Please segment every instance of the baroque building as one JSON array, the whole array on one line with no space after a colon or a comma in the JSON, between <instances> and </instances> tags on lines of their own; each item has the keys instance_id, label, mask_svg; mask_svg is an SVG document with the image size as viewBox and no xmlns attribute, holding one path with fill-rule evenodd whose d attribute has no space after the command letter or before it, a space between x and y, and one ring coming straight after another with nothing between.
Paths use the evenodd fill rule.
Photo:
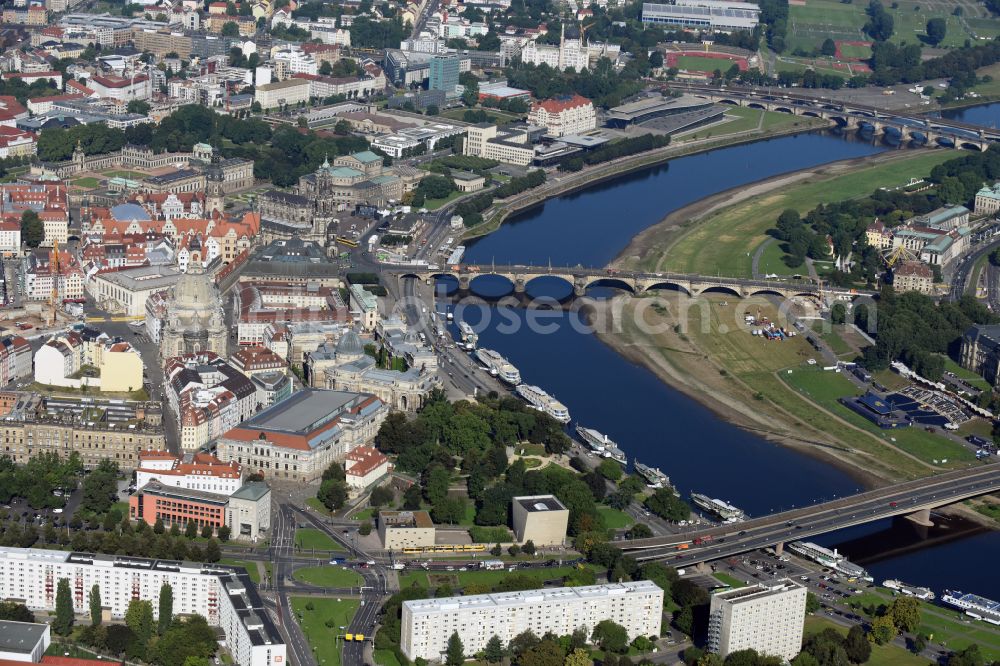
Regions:
<instances>
[{"instance_id":1,"label":"baroque building","mask_svg":"<svg viewBox=\"0 0 1000 666\"><path fill-rule=\"evenodd\" d=\"M162 332L161 354L164 358L208 351L213 352L223 358L227 356L227 335L220 293L210 276L204 272L199 265L193 264L173 288L167 300L165 322Z\"/></svg>"},{"instance_id":2,"label":"baroque building","mask_svg":"<svg viewBox=\"0 0 1000 666\"><path fill-rule=\"evenodd\" d=\"M331 165L328 159L313 173L302 176L293 192L270 190L261 195L258 203L262 220L262 234L265 242L297 236L310 240L325 241L328 227L340 212L354 209L358 205L384 206L391 202L399 202L405 193L414 189L425 172L407 167L385 167L382 157L369 150L349 155L336 157Z\"/></svg>"}]
</instances>

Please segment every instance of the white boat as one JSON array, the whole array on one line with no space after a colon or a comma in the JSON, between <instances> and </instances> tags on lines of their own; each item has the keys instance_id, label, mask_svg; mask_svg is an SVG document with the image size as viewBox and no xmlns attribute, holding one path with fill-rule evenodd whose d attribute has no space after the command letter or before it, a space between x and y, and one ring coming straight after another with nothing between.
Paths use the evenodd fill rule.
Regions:
<instances>
[{"instance_id":1,"label":"white boat","mask_svg":"<svg viewBox=\"0 0 1000 666\"><path fill-rule=\"evenodd\" d=\"M746 516L744 511L737 507L727 502L698 493L691 493L692 502L698 507L716 516L721 519L726 523L732 523L742 521Z\"/></svg>"},{"instance_id":2,"label":"white boat","mask_svg":"<svg viewBox=\"0 0 1000 666\"><path fill-rule=\"evenodd\" d=\"M461 338L465 344L466 348L470 350L474 349L478 340L478 336L467 322L461 321L459 323L459 327Z\"/></svg>"},{"instance_id":3,"label":"white boat","mask_svg":"<svg viewBox=\"0 0 1000 666\"><path fill-rule=\"evenodd\" d=\"M872 582L873 578L865 569L849 561L835 549L831 550L811 542L796 541L788 544L788 549L802 556L849 576Z\"/></svg>"},{"instance_id":4,"label":"white boat","mask_svg":"<svg viewBox=\"0 0 1000 666\"><path fill-rule=\"evenodd\" d=\"M566 407L561 403L542 389L536 386L524 384L520 384L515 387L515 392L526 401L529 405L538 410L548 414L558 421L564 423L568 423L570 419L569 413Z\"/></svg>"},{"instance_id":5,"label":"white boat","mask_svg":"<svg viewBox=\"0 0 1000 666\"><path fill-rule=\"evenodd\" d=\"M645 479L650 487L655 488L671 488L669 477L660 471L659 468L653 468L643 464L634 459L634 466L636 473Z\"/></svg>"},{"instance_id":6,"label":"white boat","mask_svg":"<svg viewBox=\"0 0 1000 666\"><path fill-rule=\"evenodd\" d=\"M521 383L521 377L518 369L510 363L496 351L484 348L479 348L473 353L477 359L492 375L497 377L506 383L515 386Z\"/></svg>"},{"instance_id":7,"label":"white boat","mask_svg":"<svg viewBox=\"0 0 1000 666\"><path fill-rule=\"evenodd\" d=\"M935 593L928 588L911 585L895 579L888 579L883 582L884 587L897 591L906 596L911 596L923 600L931 600L935 599Z\"/></svg>"},{"instance_id":8,"label":"white boat","mask_svg":"<svg viewBox=\"0 0 1000 666\"><path fill-rule=\"evenodd\" d=\"M625 454L608 436L594 429L577 426L576 431L585 444L594 451L599 453L603 457L610 458L624 464L628 461Z\"/></svg>"},{"instance_id":9,"label":"white boat","mask_svg":"<svg viewBox=\"0 0 1000 666\"><path fill-rule=\"evenodd\" d=\"M945 590L940 600L944 603L961 610L971 617L996 625L1000 625L1000 603L974 594L970 594L955 590Z\"/></svg>"}]
</instances>

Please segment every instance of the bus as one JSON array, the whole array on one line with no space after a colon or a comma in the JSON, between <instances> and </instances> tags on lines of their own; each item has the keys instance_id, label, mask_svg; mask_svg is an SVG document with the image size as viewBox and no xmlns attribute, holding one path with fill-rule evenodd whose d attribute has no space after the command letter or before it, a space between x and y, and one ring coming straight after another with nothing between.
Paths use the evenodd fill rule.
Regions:
<instances>
[{"instance_id":1,"label":"bus","mask_svg":"<svg viewBox=\"0 0 1000 666\"><path fill-rule=\"evenodd\" d=\"M500 560L489 560L482 562L481 567L487 570L503 570L505 567L504 562Z\"/></svg>"},{"instance_id":2,"label":"bus","mask_svg":"<svg viewBox=\"0 0 1000 666\"><path fill-rule=\"evenodd\" d=\"M347 238L342 236L336 236L336 242L353 248L358 247L358 242Z\"/></svg>"}]
</instances>

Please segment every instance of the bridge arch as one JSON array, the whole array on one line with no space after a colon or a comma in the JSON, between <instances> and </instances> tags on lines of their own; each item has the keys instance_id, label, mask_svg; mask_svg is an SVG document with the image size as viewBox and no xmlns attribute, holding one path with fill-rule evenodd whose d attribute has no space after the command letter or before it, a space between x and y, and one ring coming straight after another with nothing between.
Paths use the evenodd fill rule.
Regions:
<instances>
[{"instance_id":1,"label":"bridge arch","mask_svg":"<svg viewBox=\"0 0 1000 666\"><path fill-rule=\"evenodd\" d=\"M683 293L689 297L693 295L691 290L680 283L665 281L651 284L642 291L647 292L652 290L673 291Z\"/></svg>"},{"instance_id":2,"label":"bridge arch","mask_svg":"<svg viewBox=\"0 0 1000 666\"><path fill-rule=\"evenodd\" d=\"M727 104L729 105L740 106L739 101L729 98L722 98L717 100L717 103Z\"/></svg>"},{"instance_id":3,"label":"bridge arch","mask_svg":"<svg viewBox=\"0 0 1000 666\"><path fill-rule=\"evenodd\" d=\"M761 103L757 102L749 102L747 105L748 108L752 108L756 109L767 110L765 105Z\"/></svg>"},{"instance_id":4,"label":"bridge arch","mask_svg":"<svg viewBox=\"0 0 1000 666\"><path fill-rule=\"evenodd\" d=\"M719 293L731 295L742 299L743 295L739 291L732 287L721 285L715 285L703 288L696 293L700 295L708 293Z\"/></svg>"},{"instance_id":5,"label":"bridge arch","mask_svg":"<svg viewBox=\"0 0 1000 666\"><path fill-rule=\"evenodd\" d=\"M584 289L589 289L593 287L607 287L621 289L633 294L637 293L633 285L622 279L613 277L601 277L599 278L590 280L585 285Z\"/></svg>"},{"instance_id":6,"label":"bridge arch","mask_svg":"<svg viewBox=\"0 0 1000 666\"><path fill-rule=\"evenodd\" d=\"M983 149L981 144L964 141L959 144L959 148L981 152Z\"/></svg>"},{"instance_id":7,"label":"bridge arch","mask_svg":"<svg viewBox=\"0 0 1000 666\"><path fill-rule=\"evenodd\" d=\"M526 278L523 284L526 291L530 289L530 285L534 284L538 284L542 281L550 280L551 281L557 281L561 284L567 287L571 296L574 288L574 284L572 280L563 275L547 274L526 276Z\"/></svg>"},{"instance_id":8,"label":"bridge arch","mask_svg":"<svg viewBox=\"0 0 1000 666\"><path fill-rule=\"evenodd\" d=\"M777 106L772 109L774 111L786 113L791 114L795 113L792 107L785 106Z\"/></svg>"},{"instance_id":9,"label":"bridge arch","mask_svg":"<svg viewBox=\"0 0 1000 666\"><path fill-rule=\"evenodd\" d=\"M771 295L778 296L783 298L787 297L785 293L776 289L770 288L760 288L748 293L748 296L767 295Z\"/></svg>"},{"instance_id":10,"label":"bridge arch","mask_svg":"<svg viewBox=\"0 0 1000 666\"><path fill-rule=\"evenodd\" d=\"M819 118L823 117L821 113L817 111L811 109L803 110L801 115L805 116L809 116Z\"/></svg>"}]
</instances>

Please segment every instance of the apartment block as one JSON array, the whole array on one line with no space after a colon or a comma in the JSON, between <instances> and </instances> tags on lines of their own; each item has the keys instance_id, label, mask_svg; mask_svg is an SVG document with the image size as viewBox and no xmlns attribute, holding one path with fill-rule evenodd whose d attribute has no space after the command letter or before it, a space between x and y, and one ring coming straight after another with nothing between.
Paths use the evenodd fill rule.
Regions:
<instances>
[{"instance_id":1,"label":"apartment block","mask_svg":"<svg viewBox=\"0 0 1000 666\"><path fill-rule=\"evenodd\" d=\"M782 579L769 584L754 585L716 594L711 598L708 638L708 649L724 657L733 652L752 648L761 654L780 657L788 662L801 651L807 592L806 588L788 579Z\"/></svg>"}]
</instances>

